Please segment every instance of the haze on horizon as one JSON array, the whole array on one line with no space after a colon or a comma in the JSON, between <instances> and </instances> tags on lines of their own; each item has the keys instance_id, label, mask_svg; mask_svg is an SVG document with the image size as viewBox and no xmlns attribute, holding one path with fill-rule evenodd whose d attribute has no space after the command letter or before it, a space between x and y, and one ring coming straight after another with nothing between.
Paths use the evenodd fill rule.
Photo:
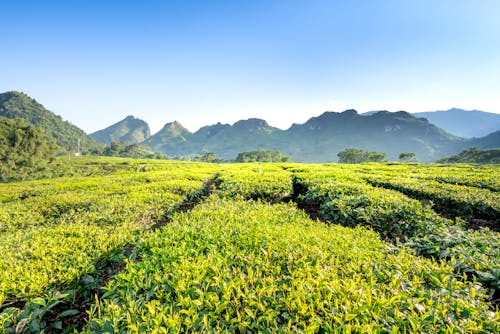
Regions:
<instances>
[{"instance_id":1,"label":"haze on horizon","mask_svg":"<svg viewBox=\"0 0 500 334\"><path fill-rule=\"evenodd\" d=\"M154 133L167 122L176 120L193 132L201 126L218 122L229 123L253 117L263 118L276 127L287 128L293 123L300 123L327 110L340 111L351 108L361 112L381 110L418 112L449 109L454 107L500 113L500 2L492 0L392 1L373 0L345 1L310 0L200 1L96 1L54 1L3 0L0 27L4 33L3 50L0 54L0 92L16 90L25 92L55 113L90 133L108 126L130 115L146 120Z\"/></svg>"}]
</instances>

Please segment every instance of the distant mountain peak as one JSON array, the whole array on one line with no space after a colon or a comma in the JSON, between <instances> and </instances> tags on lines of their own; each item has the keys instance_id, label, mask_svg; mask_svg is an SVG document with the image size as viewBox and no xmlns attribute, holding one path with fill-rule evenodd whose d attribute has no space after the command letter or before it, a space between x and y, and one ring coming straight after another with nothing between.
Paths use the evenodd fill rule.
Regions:
<instances>
[{"instance_id":1,"label":"distant mountain peak","mask_svg":"<svg viewBox=\"0 0 500 334\"><path fill-rule=\"evenodd\" d=\"M348 109L340 113L341 114L345 116L357 116L358 114L358 112L356 110L352 109Z\"/></svg>"},{"instance_id":2,"label":"distant mountain peak","mask_svg":"<svg viewBox=\"0 0 500 334\"><path fill-rule=\"evenodd\" d=\"M171 122L167 122L164 126L163 129L177 129L177 130L189 132L181 123L176 120L175 120Z\"/></svg>"},{"instance_id":3,"label":"distant mountain peak","mask_svg":"<svg viewBox=\"0 0 500 334\"><path fill-rule=\"evenodd\" d=\"M142 142L151 136L149 125L143 120L136 118L131 114L122 120L104 129L98 131L91 134L92 137L106 144L110 144L114 141L120 141L134 144Z\"/></svg>"},{"instance_id":4,"label":"distant mountain peak","mask_svg":"<svg viewBox=\"0 0 500 334\"><path fill-rule=\"evenodd\" d=\"M249 118L251 119L237 121L237 122L232 125L232 128L239 131L250 132L252 132L263 129L271 128L267 122L265 120L256 118Z\"/></svg>"},{"instance_id":5,"label":"distant mountain peak","mask_svg":"<svg viewBox=\"0 0 500 334\"><path fill-rule=\"evenodd\" d=\"M220 121L215 124L202 127L197 131L194 134L195 136L200 137L207 138L215 135L221 131L227 128L232 127L228 124L222 124Z\"/></svg>"}]
</instances>

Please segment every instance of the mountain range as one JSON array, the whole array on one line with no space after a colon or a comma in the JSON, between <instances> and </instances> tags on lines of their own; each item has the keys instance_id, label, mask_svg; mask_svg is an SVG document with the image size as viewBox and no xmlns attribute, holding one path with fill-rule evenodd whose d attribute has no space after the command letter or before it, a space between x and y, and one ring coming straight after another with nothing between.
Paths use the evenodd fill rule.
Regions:
<instances>
[{"instance_id":1,"label":"mountain range","mask_svg":"<svg viewBox=\"0 0 500 334\"><path fill-rule=\"evenodd\" d=\"M347 110L343 112L326 112L317 117L313 117L303 124L293 124L289 129L285 130L270 126L265 120L253 118L239 121L231 125L219 123L201 128L193 133L176 121L165 124L161 130L141 143L152 150L165 153L171 156L182 156L199 155L208 152L215 152L217 156L231 161L241 152L262 149L276 149L293 157L295 161L306 162L324 162L337 160L337 153L348 147L354 147L387 153L390 160L396 160L401 152L410 151L415 153L420 161L434 161L441 157L456 153L465 148L474 147L487 148L500 146L500 131L482 138L468 139L453 135L436 126L424 118L418 118L404 111L393 113L385 111L374 112L369 115L359 114L354 110Z\"/></svg>"},{"instance_id":2,"label":"mountain range","mask_svg":"<svg viewBox=\"0 0 500 334\"><path fill-rule=\"evenodd\" d=\"M313 117L303 124L293 124L287 131L270 126L265 120L255 119L241 120L232 125L218 123L211 126L206 126L192 133L177 122L168 123L157 133L143 143L151 149L175 156L198 154L211 151L225 159L234 159L239 152L261 149L276 149L292 156L295 161L306 162L324 162L337 160L337 153L348 147L355 147L373 151L381 151L387 153L390 160L396 160L401 152L408 151L415 153L420 161L434 161L440 157L452 154L468 147L493 147L500 146L500 141L495 136L472 140L459 137L446 132L423 118L417 118L406 112L391 113L386 111L381 111L368 116L362 116L354 110L347 110L343 112L326 112L317 117Z\"/></svg>"},{"instance_id":3,"label":"mountain range","mask_svg":"<svg viewBox=\"0 0 500 334\"><path fill-rule=\"evenodd\" d=\"M81 139L83 146L99 148L114 141L123 141L140 144L155 151L165 153L170 156L190 156L203 154L207 152L215 152L217 157L232 160L241 152L262 149L277 149L290 156L297 162L328 162L337 161L337 153L349 147L353 147L387 153L389 160L397 160L400 153L406 151L416 153L417 159L424 162L433 161L471 147L486 148L500 147L500 125L486 137L468 139L448 132L429 121L430 116L415 115L402 111L393 113L385 111L373 112L369 114L359 114L354 110L347 110L343 112L325 112L317 117L313 117L303 124L295 124L285 130L270 126L265 120L253 118L239 121L231 125L219 123L203 127L195 132L190 132L177 121L166 123L163 128L152 136L147 123L132 116L127 117L119 122L94 133L89 136L75 126L63 120L46 109L36 101L21 93L9 92L0 95L0 115L9 118L25 118L28 122L45 130L48 135L57 139L59 145L69 150L73 149L76 138ZM457 109L451 112L446 111L446 116L454 120L449 123L458 122L454 114L464 112Z\"/></svg>"}]
</instances>

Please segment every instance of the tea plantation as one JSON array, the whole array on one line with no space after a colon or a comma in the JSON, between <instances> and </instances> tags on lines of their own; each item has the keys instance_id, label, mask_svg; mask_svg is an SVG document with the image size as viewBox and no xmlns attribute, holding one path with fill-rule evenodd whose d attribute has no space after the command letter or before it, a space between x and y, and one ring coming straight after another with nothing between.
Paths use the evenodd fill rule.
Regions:
<instances>
[{"instance_id":1,"label":"tea plantation","mask_svg":"<svg viewBox=\"0 0 500 334\"><path fill-rule=\"evenodd\" d=\"M83 157L60 163L62 172L49 178L0 185L0 333L171 333L188 332L287 333L500 333L500 165L330 164L316 165L285 163L212 164L169 161Z\"/></svg>"}]
</instances>

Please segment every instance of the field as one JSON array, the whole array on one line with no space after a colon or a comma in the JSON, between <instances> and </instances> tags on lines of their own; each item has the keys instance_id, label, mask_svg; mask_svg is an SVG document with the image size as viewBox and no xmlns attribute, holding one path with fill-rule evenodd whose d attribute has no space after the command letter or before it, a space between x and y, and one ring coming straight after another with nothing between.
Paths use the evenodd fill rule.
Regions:
<instances>
[{"instance_id":1,"label":"field","mask_svg":"<svg viewBox=\"0 0 500 334\"><path fill-rule=\"evenodd\" d=\"M0 185L0 333L78 332L89 333L245 332L422 333L500 333L500 166L391 164L315 165L286 163L266 164L213 164L167 161L83 157L59 163L61 167L51 178Z\"/></svg>"}]
</instances>

